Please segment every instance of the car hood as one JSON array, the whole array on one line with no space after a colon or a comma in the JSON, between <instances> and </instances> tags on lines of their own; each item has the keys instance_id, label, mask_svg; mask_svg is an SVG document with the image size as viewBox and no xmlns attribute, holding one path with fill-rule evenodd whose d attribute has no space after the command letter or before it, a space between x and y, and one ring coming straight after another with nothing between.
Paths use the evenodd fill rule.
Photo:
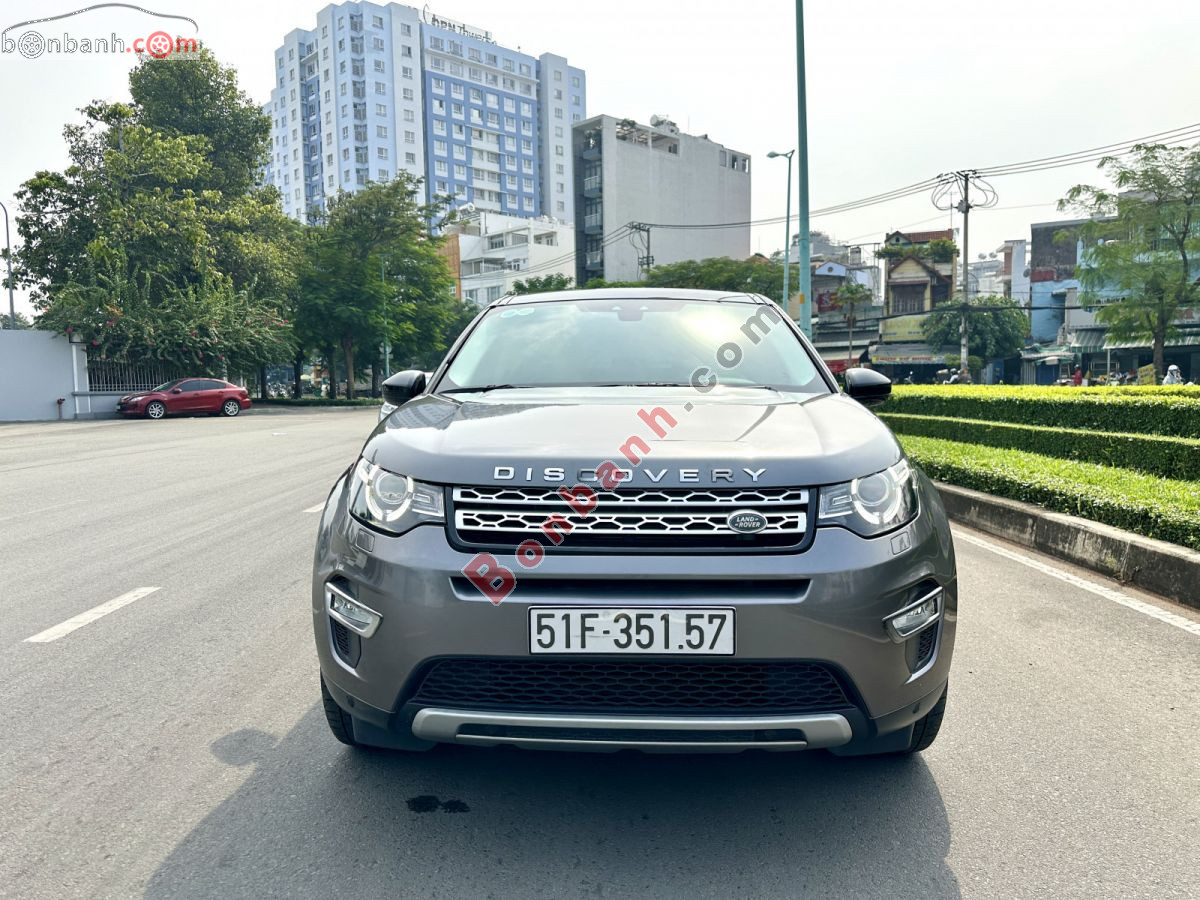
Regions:
<instances>
[{"instance_id":1,"label":"car hood","mask_svg":"<svg viewBox=\"0 0 1200 900\"><path fill-rule=\"evenodd\" d=\"M414 399L380 422L364 448L363 456L386 469L437 484L518 484L551 485L595 479L594 470L607 460L632 471L623 484L648 487L741 486L809 486L841 482L894 465L902 453L890 429L860 404L842 395L794 395L767 390L720 387L705 395L689 388L568 388L497 390L480 394L428 395ZM633 451L639 462L630 463L625 450Z\"/></svg>"}]
</instances>

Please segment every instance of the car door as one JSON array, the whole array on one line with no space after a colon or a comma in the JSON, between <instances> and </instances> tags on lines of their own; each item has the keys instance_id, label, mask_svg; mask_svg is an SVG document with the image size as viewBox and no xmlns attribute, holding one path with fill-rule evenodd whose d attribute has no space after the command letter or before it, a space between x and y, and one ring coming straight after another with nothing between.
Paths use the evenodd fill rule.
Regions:
<instances>
[{"instance_id":1,"label":"car door","mask_svg":"<svg viewBox=\"0 0 1200 900\"><path fill-rule=\"evenodd\" d=\"M168 411L173 413L193 411L197 409L198 403L202 402L201 394L206 383L203 379L194 379L181 382L176 389L172 389L167 396L167 405Z\"/></svg>"},{"instance_id":2,"label":"car door","mask_svg":"<svg viewBox=\"0 0 1200 900\"><path fill-rule=\"evenodd\" d=\"M210 379L206 383L206 388L202 393L203 397L199 408L209 412L219 412L230 388L229 384L221 380Z\"/></svg>"}]
</instances>

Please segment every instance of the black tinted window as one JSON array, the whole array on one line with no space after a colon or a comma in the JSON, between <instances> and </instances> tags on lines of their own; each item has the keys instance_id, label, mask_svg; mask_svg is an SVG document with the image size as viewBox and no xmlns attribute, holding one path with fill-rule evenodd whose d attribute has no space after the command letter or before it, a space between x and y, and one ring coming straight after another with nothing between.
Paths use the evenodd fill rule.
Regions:
<instances>
[{"instance_id":1,"label":"black tinted window","mask_svg":"<svg viewBox=\"0 0 1200 900\"><path fill-rule=\"evenodd\" d=\"M187 392L203 390L206 388L206 382L203 380L190 380L181 383L179 386L183 392Z\"/></svg>"},{"instance_id":2,"label":"black tinted window","mask_svg":"<svg viewBox=\"0 0 1200 900\"><path fill-rule=\"evenodd\" d=\"M208 380L204 382L205 389L215 390L224 389L228 387L226 382L219 380Z\"/></svg>"}]
</instances>

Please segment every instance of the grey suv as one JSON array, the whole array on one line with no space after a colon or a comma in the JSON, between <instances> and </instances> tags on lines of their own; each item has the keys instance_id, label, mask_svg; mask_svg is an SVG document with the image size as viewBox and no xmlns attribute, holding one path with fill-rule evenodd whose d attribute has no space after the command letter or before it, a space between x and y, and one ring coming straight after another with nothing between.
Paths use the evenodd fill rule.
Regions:
<instances>
[{"instance_id":1,"label":"grey suv","mask_svg":"<svg viewBox=\"0 0 1200 900\"><path fill-rule=\"evenodd\" d=\"M958 606L951 534L937 493L866 405L887 397L889 380L868 369L850 369L844 395L803 334L762 296L703 291L626 289L506 297L481 312L434 373L403 372L388 380L384 393L397 409L381 421L328 498L316 546L312 609L325 712L334 736L346 743L422 750L438 742L568 749L769 750L824 748L847 754L919 751L934 741L943 715Z\"/></svg>"}]
</instances>

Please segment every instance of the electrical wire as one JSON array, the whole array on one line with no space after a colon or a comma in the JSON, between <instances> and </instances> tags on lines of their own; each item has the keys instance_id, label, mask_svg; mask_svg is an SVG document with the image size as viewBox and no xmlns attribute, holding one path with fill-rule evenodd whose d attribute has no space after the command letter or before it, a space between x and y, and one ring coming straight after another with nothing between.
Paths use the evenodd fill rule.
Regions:
<instances>
[{"instance_id":1,"label":"electrical wire","mask_svg":"<svg viewBox=\"0 0 1200 900\"><path fill-rule=\"evenodd\" d=\"M1091 149L986 168L976 170L983 175L996 176L1041 171L1098 161L1107 157L1124 155L1132 151L1134 147L1145 144L1157 143L1169 146L1200 140L1200 122L1162 132Z\"/></svg>"}]
</instances>

